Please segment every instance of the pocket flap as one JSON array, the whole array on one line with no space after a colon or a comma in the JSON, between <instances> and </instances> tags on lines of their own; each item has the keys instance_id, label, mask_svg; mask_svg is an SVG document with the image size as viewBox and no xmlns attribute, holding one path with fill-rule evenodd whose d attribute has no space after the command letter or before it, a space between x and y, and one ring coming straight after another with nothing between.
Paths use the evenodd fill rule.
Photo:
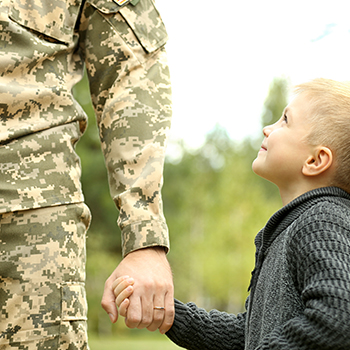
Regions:
<instances>
[{"instance_id":1,"label":"pocket flap","mask_svg":"<svg viewBox=\"0 0 350 350\"><path fill-rule=\"evenodd\" d=\"M75 23L78 15L80 2L79 0L57 0L53 1L41 0L28 0L24 1L16 0L11 0L11 4L9 12L9 17L20 25L53 38L59 41L67 43L71 41L74 33Z\"/></svg>"},{"instance_id":2,"label":"pocket flap","mask_svg":"<svg viewBox=\"0 0 350 350\"><path fill-rule=\"evenodd\" d=\"M168 35L164 24L161 17L152 0L139 1L135 6L127 6L120 10L120 13L125 19L146 51L150 53L162 47L168 41Z\"/></svg>"},{"instance_id":3,"label":"pocket flap","mask_svg":"<svg viewBox=\"0 0 350 350\"><path fill-rule=\"evenodd\" d=\"M131 0L126 1L120 0L88 0L91 5L105 15L109 15L119 13L124 19L127 24L131 29L138 40L146 52L150 53L162 47L168 41L168 36L163 22L152 0ZM121 26L117 18L110 17L109 20L117 29ZM119 32L122 37L124 35L124 31L120 30ZM120 5L117 4L118 1Z\"/></svg>"},{"instance_id":4,"label":"pocket flap","mask_svg":"<svg viewBox=\"0 0 350 350\"><path fill-rule=\"evenodd\" d=\"M93 6L103 13L106 14L116 13L120 11L119 10L130 2L130 0L89 0L88 2Z\"/></svg>"}]
</instances>

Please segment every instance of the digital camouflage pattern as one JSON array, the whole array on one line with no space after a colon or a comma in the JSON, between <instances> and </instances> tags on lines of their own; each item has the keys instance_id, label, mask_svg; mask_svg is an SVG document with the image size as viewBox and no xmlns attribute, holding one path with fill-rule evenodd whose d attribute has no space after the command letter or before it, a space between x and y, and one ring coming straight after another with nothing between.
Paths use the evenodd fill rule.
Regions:
<instances>
[{"instance_id":1,"label":"digital camouflage pattern","mask_svg":"<svg viewBox=\"0 0 350 350\"><path fill-rule=\"evenodd\" d=\"M87 309L84 286L85 276L85 243L86 231L90 222L90 212L84 204L71 204L73 205L48 207L39 209L0 214L0 269L1 273L0 286L0 349L25 349L29 350L44 349L87 349L86 333Z\"/></svg>"},{"instance_id":2,"label":"digital camouflage pattern","mask_svg":"<svg viewBox=\"0 0 350 350\"><path fill-rule=\"evenodd\" d=\"M118 221L122 231L123 254L148 246L169 246L167 226L163 214L161 197L162 177L167 134L170 127L171 103L169 75L164 47L167 37L166 31L152 0L121 1L117 0L0 0L0 255L0 349L87 349L86 323L85 274L85 234L89 221L89 212L85 205L80 182L80 161L74 148L86 128L87 116L71 94L72 87L82 78L84 65L87 69L92 99L96 114L109 180L111 194L120 212Z\"/></svg>"},{"instance_id":3,"label":"digital camouflage pattern","mask_svg":"<svg viewBox=\"0 0 350 350\"><path fill-rule=\"evenodd\" d=\"M163 23L151 0L131 1L122 7L112 0L91 0L83 3L79 0L0 0L0 213L64 204L83 202L83 197L80 182L80 162L73 148L86 127L86 116L72 95L71 88L82 78L84 62L87 68L92 99L100 132L102 149L105 156L112 196L120 211L119 222L122 232L123 254L142 247L157 245L168 247L168 231L163 214L161 197L162 173L167 134L170 126L171 108L169 75L164 48L167 36Z\"/></svg>"}]
</instances>

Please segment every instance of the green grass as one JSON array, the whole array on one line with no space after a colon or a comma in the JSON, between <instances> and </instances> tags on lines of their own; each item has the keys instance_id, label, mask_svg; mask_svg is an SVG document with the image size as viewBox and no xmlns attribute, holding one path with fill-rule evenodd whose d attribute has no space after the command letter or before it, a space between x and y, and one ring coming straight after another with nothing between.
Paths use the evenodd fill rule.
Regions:
<instances>
[{"instance_id":1,"label":"green grass","mask_svg":"<svg viewBox=\"0 0 350 350\"><path fill-rule=\"evenodd\" d=\"M137 337L133 340L134 339L126 339L124 338L118 339L118 337L112 338L98 338L90 337L89 340L90 350L177 350L181 348L174 344L166 337L158 340L144 339Z\"/></svg>"}]
</instances>

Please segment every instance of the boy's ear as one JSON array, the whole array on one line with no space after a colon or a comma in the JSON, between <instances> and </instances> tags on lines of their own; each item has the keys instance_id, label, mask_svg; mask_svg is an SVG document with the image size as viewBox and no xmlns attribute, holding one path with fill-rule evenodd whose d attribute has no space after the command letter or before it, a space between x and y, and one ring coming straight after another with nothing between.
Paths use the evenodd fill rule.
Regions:
<instances>
[{"instance_id":1,"label":"boy's ear","mask_svg":"<svg viewBox=\"0 0 350 350\"><path fill-rule=\"evenodd\" d=\"M313 155L309 156L309 157L305 162L303 167L302 170L303 175L308 176L315 176L319 175L323 173L328 169L330 168L333 162L333 154L331 150L327 147L320 147L315 150L315 151Z\"/></svg>"}]
</instances>

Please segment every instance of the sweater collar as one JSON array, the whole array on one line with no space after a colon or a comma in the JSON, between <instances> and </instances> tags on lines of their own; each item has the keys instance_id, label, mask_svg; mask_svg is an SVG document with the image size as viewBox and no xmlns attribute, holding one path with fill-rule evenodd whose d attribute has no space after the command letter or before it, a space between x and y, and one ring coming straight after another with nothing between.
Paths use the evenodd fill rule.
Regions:
<instances>
[{"instance_id":1,"label":"sweater collar","mask_svg":"<svg viewBox=\"0 0 350 350\"><path fill-rule=\"evenodd\" d=\"M255 283L268 249L276 238L282 232L298 218L305 210L319 202L324 201L326 197L330 198L331 197L342 200L346 200L350 201L350 194L343 190L337 187L325 187L323 188L319 188L305 193L290 202L275 213L270 218L263 229L258 233L255 239L256 250L255 257L255 267L252 273L251 281L248 290L252 288Z\"/></svg>"},{"instance_id":2,"label":"sweater collar","mask_svg":"<svg viewBox=\"0 0 350 350\"><path fill-rule=\"evenodd\" d=\"M262 251L264 255L267 249L278 235L283 231L301 215L305 210L328 197L336 197L350 200L350 194L337 187L325 187L312 190L303 194L287 204L270 217L266 225L257 235L255 241L257 249Z\"/></svg>"}]
</instances>

